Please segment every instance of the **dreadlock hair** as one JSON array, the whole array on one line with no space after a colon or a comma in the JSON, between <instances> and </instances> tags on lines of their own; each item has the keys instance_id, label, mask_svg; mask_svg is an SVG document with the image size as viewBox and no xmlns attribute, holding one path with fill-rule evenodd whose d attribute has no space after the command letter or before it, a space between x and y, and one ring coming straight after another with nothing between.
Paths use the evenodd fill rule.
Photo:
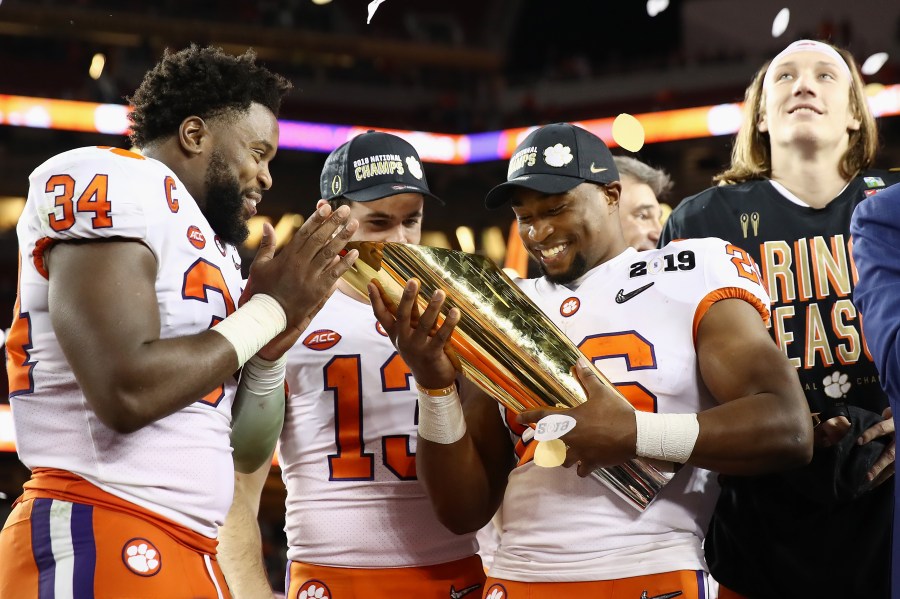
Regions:
<instances>
[{"instance_id":1,"label":"dreadlock hair","mask_svg":"<svg viewBox=\"0 0 900 599\"><path fill-rule=\"evenodd\" d=\"M250 48L240 56L232 56L215 47L201 48L192 43L188 48L173 53L166 49L160 62L147 73L134 95L126 99L135 107L129 117L133 124L130 136L132 144L140 148L175 134L185 118L195 116L208 119L248 110L252 103L262 104L277 116L283 97L292 86L288 80L255 63L256 55Z\"/></svg>"}]
</instances>

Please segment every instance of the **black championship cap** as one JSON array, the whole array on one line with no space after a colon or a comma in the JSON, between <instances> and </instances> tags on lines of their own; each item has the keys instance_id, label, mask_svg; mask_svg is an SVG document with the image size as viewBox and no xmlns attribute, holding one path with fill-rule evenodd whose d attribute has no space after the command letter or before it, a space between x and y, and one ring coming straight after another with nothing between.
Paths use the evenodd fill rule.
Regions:
<instances>
[{"instance_id":1,"label":"black championship cap","mask_svg":"<svg viewBox=\"0 0 900 599\"><path fill-rule=\"evenodd\" d=\"M515 187L522 187L548 194L563 193L586 181L605 184L619 180L619 175L611 154L604 142L598 137L584 129L567 123L558 123L540 127L531 133L518 145L509 162L507 181L493 188L485 198L485 206L490 209L497 208L508 202Z\"/></svg>"},{"instance_id":2,"label":"black championship cap","mask_svg":"<svg viewBox=\"0 0 900 599\"><path fill-rule=\"evenodd\" d=\"M354 138L335 149L327 158L320 177L320 194L323 199L330 200L340 197L359 202L366 202L404 193L418 193L442 201L430 192L418 154L411 144L399 137L383 132L370 131Z\"/></svg>"}]
</instances>

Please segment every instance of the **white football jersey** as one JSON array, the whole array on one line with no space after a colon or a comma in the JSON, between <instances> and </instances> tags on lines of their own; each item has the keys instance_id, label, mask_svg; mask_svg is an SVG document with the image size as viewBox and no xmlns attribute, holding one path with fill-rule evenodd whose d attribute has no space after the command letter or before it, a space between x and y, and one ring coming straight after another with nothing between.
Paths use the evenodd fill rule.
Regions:
<instances>
[{"instance_id":1,"label":"white football jersey","mask_svg":"<svg viewBox=\"0 0 900 599\"><path fill-rule=\"evenodd\" d=\"M758 278L757 269L745 252L717 238L673 242L661 249L641 252L631 249L590 271L575 290L540 279L516 281L523 290L623 393L639 410L674 413L696 413L717 405L700 378L694 342L697 326L709 307L719 299L738 298L748 301L767 319L769 299ZM579 478L572 468L542 468L527 460L512 471L502 506L503 528L491 575L512 580L557 582L615 579L684 569L706 570L701 543L719 491L711 472L684 465L642 514L592 477ZM514 434L518 453L533 440L530 429L511 424Z\"/></svg>"},{"instance_id":2,"label":"white football jersey","mask_svg":"<svg viewBox=\"0 0 900 599\"><path fill-rule=\"evenodd\" d=\"M473 535L456 536L439 523L427 496L416 477L415 460L418 412L417 395L410 371L380 327L369 305L336 290L289 353L286 378L289 388L286 418L280 442L280 461L288 493L286 519L289 560L328 566L366 568L410 567L444 563L473 555L477 551Z\"/></svg>"},{"instance_id":3,"label":"white football jersey","mask_svg":"<svg viewBox=\"0 0 900 599\"><path fill-rule=\"evenodd\" d=\"M156 287L162 339L200 333L234 311L242 283L238 250L221 242L188 192L172 171L160 162L121 149L92 147L69 151L48 160L31 174L29 196L17 228L20 250L20 277L15 319L8 340L8 365L11 399L19 456L29 468L46 467L71 471L113 495L148 509L209 537L214 537L228 510L233 492L233 469L229 439L231 409L236 383L232 379L188 407L130 434L118 434L101 422L87 402L56 339L48 311L48 275L43 262L43 251L54 243L77 240L128 239L142 243L154 253L157 263Z\"/></svg>"}]
</instances>

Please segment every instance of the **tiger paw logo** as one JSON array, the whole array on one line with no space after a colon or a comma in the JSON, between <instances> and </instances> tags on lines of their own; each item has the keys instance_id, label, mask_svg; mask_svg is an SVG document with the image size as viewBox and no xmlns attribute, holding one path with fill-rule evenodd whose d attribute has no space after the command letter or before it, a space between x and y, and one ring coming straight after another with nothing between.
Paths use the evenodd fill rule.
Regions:
<instances>
[{"instance_id":1,"label":"tiger paw logo","mask_svg":"<svg viewBox=\"0 0 900 599\"><path fill-rule=\"evenodd\" d=\"M299 589L296 599L330 599L332 596L330 591L326 585L322 582L317 580L309 580L302 584Z\"/></svg>"},{"instance_id":2,"label":"tiger paw logo","mask_svg":"<svg viewBox=\"0 0 900 599\"><path fill-rule=\"evenodd\" d=\"M547 164L553 167L560 168L565 166L571 162L573 158L573 154L568 146L564 146L560 143L558 143L553 146L546 148L543 153L544 159Z\"/></svg>"},{"instance_id":3,"label":"tiger paw logo","mask_svg":"<svg viewBox=\"0 0 900 599\"><path fill-rule=\"evenodd\" d=\"M141 538L135 538L128 541L123 548L122 553L123 561L128 569L137 575L148 577L157 574L161 568L161 556L158 550L149 540Z\"/></svg>"},{"instance_id":4,"label":"tiger paw logo","mask_svg":"<svg viewBox=\"0 0 900 599\"><path fill-rule=\"evenodd\" d=\"M494 584L486 591L485 599L507 599L507 592L505 588L500 584Z\"/></svg>"},{"instance_id":5,"label":"tiger paw logo","mask_svg":"<svg viewBox=\"0 0 900 599\"><path fill-rule=\"evenodd\" d=\"M846 396L852 385L848 381L848 375L836 371L823 379L823 385L825 393L827 396L834 399L838 399Z\"/></svg>"},{"instance_id":6,"label":"tiger paw logo","mask_svg":"<svg viewBox=\"0 0 900 599\"><path fill-rule=\"evenodd\" d=\"M410 173L418 179L422 179L423 173L420 163L414 158L416 157L408 156L405 161L408 169Z\"/></svg>"},{"instance_id":7,"label":"tiger paw logo","mask_svg":"<svg viewBox=\"0 0 900 599\"><path fill-rule=\"evenodd\" d=\"M560 307L560 314L564 317L569 317L575 314L579 310L580 306L580 300L576 297L570 297L563 301Z\"/></svg>"}]
</instances>

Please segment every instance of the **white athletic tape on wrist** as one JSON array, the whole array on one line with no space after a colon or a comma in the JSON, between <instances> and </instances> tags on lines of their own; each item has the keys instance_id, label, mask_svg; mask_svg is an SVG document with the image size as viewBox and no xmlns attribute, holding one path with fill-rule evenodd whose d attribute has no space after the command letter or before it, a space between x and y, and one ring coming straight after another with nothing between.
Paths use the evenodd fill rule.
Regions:
<instances>
[{"instance_id":1,"label":"white athletic tape on wrist","mask_svg":"<svg viewBox=\"0 0 900 599\"><path fill-rule=\"evenodd\" d=\"M243 365L263 347L285 329L287 325L287 318L284 309L273 297L263 294L254 294L243 306L210 329L217 332L226 338L234 348L237 354L239 366Z\"/></svg>"},{"instance_id":2,"label":"white athletic tape on wrist","mask_svg":"<svg viewBox=\"0 0 900 599\"><path fill-rule=\"evenodd\" d=\"M418 433L422 438L432 442L443 444L450 444L454 443L463 437L466 431L466 424L458 393L454 387L452 392L440 397L431 396L420 389L418 393L419 397L419 416Z\"/></svg>"},{"instance_id":3,"label":"white athletic tape on wrist","mask_svg":"<svg viewBox=\"0 0 900 599\"><path fill-rule=\"evenodd\" d=\"M244 365L241 375L241 380L247 390L257 395L265 395L279 388L283 388L285 376L287 359L286 354L274 361L266 360L254 354Z\"/></svg>"},{"instance_id":4,"label":"white athletic tape on wrist","mask_svg":"<svg viewBox=\"0 0 900 599\"><path fill-rule=\"evenodd\" d=\"M699 424L696 414L684 414L652 413L637 411L635 413L637 434L636 449L637 456L680 463L686 463L690 457L699 434Z\"/></svg>"}]
</instances>

